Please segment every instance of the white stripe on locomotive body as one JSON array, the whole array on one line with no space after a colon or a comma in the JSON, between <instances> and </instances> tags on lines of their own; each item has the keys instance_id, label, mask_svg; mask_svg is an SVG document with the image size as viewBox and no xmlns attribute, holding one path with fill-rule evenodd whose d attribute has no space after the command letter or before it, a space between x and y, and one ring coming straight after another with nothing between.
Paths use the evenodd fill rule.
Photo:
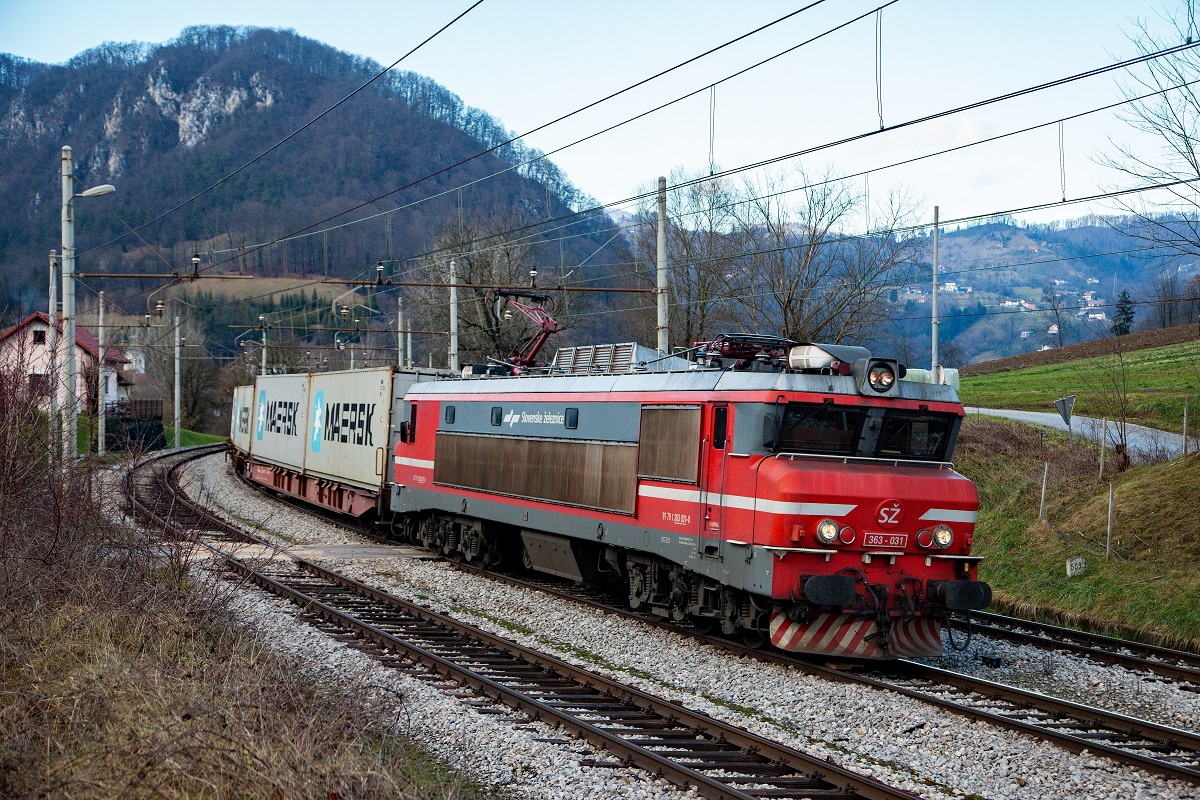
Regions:
<instances>
[{"instance_id":1,"label":"white stripe on locomotive body","mask_svg":"<svg viewBox=\"0 0 1200 800\"><path fill-rule=\"evenodd\" d=\"M936 508L932 508L920 517L920 520L942 522L975 523L977 519L977 512L961 510Z\"/></svg>"},{"instance_id":2,"label":"white stripe on locomotive body","mask_svg":"<svg viewBox=\"0 0 1200 800\"><path fill-rule=\"evenodd\" d=\"M396 465L401 466L408 466L420 469L426 469L433 470L435 465L434 461L430 460L411 458L396 456L395 461Z\"/></svg>"},{"instance_id":3,"label":"white stripe on locomotive body","mask_svg":"<svg viewBox=\"0 0 1200 800\"><path fill-rule=\"evenodd\" d=\"M737 495L723 495L713 494L707 496L709 505L720 506L728 508L783 515L828 516L843 516L849 514L856 508L856 504L814 503L776 501ZM643 483L638 488L639 496L683 502L700 503L702 494L699 490L647 485Z\"/></svg>"}]
</instances>

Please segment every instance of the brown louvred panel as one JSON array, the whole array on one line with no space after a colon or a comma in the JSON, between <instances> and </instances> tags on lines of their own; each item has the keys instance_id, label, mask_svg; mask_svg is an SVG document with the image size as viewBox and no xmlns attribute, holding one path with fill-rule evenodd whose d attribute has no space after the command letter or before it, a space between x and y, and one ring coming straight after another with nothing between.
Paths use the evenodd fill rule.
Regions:
<instances>
[{"instance_id":1,"label":"brown louvred panel","mask_svg":"<svg viewBox=\"0 0 1200 800\"><path fill-rule=\"evenodd\" d=\"M638 476L696 483L698 476L699 439L700 433L700 406L672 407L646 407L642 408L640 435L640 459L638 467Z\"/></svg>"},{"instance_id":2,"label":"brown louvred panel","mask_svg":"<svg viewBox=\"0 0 1200 800\"><path fill-rule=\"evenodd\" d=\"M438 431L434 473L434 483L628 514L635 513L636 492L637 446L627 444L566 440L546 440Z\"/></svg>"}]
</instances>

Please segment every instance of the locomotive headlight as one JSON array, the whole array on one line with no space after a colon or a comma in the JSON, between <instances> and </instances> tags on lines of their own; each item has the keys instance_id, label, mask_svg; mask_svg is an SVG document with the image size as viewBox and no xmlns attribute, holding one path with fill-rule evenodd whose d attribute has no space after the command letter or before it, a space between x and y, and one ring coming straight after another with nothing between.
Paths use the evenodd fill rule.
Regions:
<instances>
[{"instance_id":1,"label":"locomotive headlight","mask_svg":"<svg viewBox=\"0 0 1200 800\"><path fill-rule=\"evenodd\" d=\"M820 522L816 529L816 534L817 538L822 544L829 545L833 544L838 537L839 533L839 527L837 523L830 519L825 519Z\"/></svg>"},{"instance_id":2,"label":"locomotive headlight","mask_svg":"<svg viewBox=\"0 0 1200 800\"><path fill-rule=\"evenodd\" d=\"M883 393L891 389L896 380L896 374L890 365L885 363L877 363L871 367L868 373L867 380L872 389L878 392Z\"/></svg>"},{"instance_id":3,"label":"locomotive headlight","mask_svg":"<svg viewBox=\"0 0 1200 800\"><path fill-rule=\"evenodd\" d=\"M933 534L934 542L937 547L941 549L946 549L953 543L954 537L953 531L947 526L941 525L934 529Z\"/></svg>"},{"instance_id":4,"label":"locomotive headlight","mask_svg":"<svg viewBox=\"0 0 1200 800\"><path fill-rule=\"evenodd\" d=\"M924 549L931 549L934 545L934 540L933 533L927 529L922 529L917 534L916 539L918 546Z\"/></svg>"}]
</instances>

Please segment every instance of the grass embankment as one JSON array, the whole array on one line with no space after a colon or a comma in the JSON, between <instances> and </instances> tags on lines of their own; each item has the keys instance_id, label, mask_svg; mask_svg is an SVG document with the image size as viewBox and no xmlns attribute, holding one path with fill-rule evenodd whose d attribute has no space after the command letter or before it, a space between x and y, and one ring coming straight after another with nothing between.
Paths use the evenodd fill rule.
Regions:
<instances>
[{"instance_id":1,"label":"grass embankment","mask_svg":"<svg viewBox=\"0 0 1200 800\"><path fill-rule=\"evenodd\" d=\"M1182 433L1184 398L1189 398L1189 429L1195 432L1200 414L1200 340L1184 343L1095 357L1064 363L1030 367L963 378L960 394L965 406L1011 408L1054 412L1053 401L1067 395L1077 395L1075 414L1116 419L1123 395L1127 421Z\"/></svg>"},{"instance_id":2,"label":"grass embankment","mask_svg":"<svg viewBox=\"0 0 1200 800\"><path fill-rule=\"evenodd\" d=\"M1196 614L1197 583L1200 578L1200 530L1195 523L1194 499L1200 492L1200 456L1133 469L1118 475L1098 476L1098 448L1094 445L1068 446L1065 434L1050 434L1040 441L1035 428L998 419L970 417L964 424L956 455L956 467L978 485L981 505L974 552L985 557L980 574L995 590L994 610L1039 616L1037 607L1051 610L1050 620L1177 647L1200 650L1200 614ZM1104 561L1109 480L1116 483L1112 560ZM1089 564L1085 575L1073 578L1066 576L1065 563L1069 556L1084 556ZM1044 522L1038 519L1043 467L1051 464Z\"/></svg>"},{"instance_id":3,"label":"grass embankment","mask_svg":"<svg viewBox=\"0 0 1200 800\"><path fill-rule=\"evenodd\" d=\"M0 375L0 465L0 657L0 797L143 798L358 798L475 797L479 792L438 762L408 744L393 707L379 708L369 687L308 672L303 662L280 654L238 621L229 602L240 588L229 582L200 579L182 549L165 558L157 541L116 522L99 504L120 502L117 497L90 499L92 487L103 496L104 478L81 471L65 478L47 467L47 432L21 375Z\"/></svg>"},{"instance_id":4,"label":"grass embankment","mask_svg":"<svg viewBox=\"0 0 1200 800\"><path fill-rule=\"evenodd\" d=\"M229 437L222 435L217 435L205 434L185 429L181 429L180 434L180 442L182 447L220 443L225 441ZM169 447L173 446L174 440L174 428L171 426L163 426L164 437Z\"/></svg>"}]
</instances>

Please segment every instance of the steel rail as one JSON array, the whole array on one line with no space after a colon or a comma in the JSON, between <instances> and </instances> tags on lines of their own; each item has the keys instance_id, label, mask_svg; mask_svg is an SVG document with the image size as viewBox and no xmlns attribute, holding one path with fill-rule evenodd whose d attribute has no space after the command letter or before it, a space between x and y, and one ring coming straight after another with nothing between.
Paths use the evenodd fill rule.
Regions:
<instances>
[{"instance_id":1,"label":"steel rail","mask_svg":"<svg viewBox=\"0 0 1200 800\"><path fill-rule=\"evenodd\" d=\"M1200 784L1200 734L1133 718L1125 715L907 661L880 665L883 670L891 669L900 680L890 679L882 672L875 677L822 666L784 651L749 647L717 636L691 631L652 615L638 613L604 600L558 589L549 579L532 581L507 574L499 574L458 562L449 562L459 569L525 588L535 588L566 599L687 635L724 650L766 662L791 667L821 678L895 692L972 719L978 719L1053 742L1074 752L1086 750L1172 778ZM1146 750L1184 751L1185 764L1157 758L1104 741L1139 739L1129 745ZM983 705L991 701L1010 705L1011 717ZM964 692L974 693L978 706L942 695L962 696ZM902 681L917 681L927 679L929 686L904 685ZM1041 717L1043 725L1028 720Z\"/></svg>"},{"instance_id":2,"label":"steel rail","mask_svg":"<svg viewBox=\"0 0 1200 800\"><path fill-rule=\"evenodd\" d=\"M384 651L401 653L438 674L450 676L484 695L538 719L554 722L574 731L595 746L619 756L623 760L706 797L739 800L768 797L863 798L870 800L914 800L914 795L720 721L488 633L297 558L291 561L308 578L316 578L378 605L386 613L396 611L512 657L663 720L664 725L688 730L675 732L664 741L655 741L650 728L633 728L616 734L569 711L491 678L358 617L364 613L358 601L349 612L275 578L211 544L204 545L221 554L228 566L246 579L303 607L307 612L350 631ZM653 751L649 746L672 747L682 754L672 757ZM724 773L718 778L686 765L692 761L708 769ZM190 500L173 505L191 514L199 507ZM601 716L594 704L585 707L584 715ZM173 491L181 490L176 481L167 481ZM261 542L260 538L243 531L246 536ZM155 514L156 521L172 522Z\"/></svg>"},{"instance_id":3,"label":"steel rail","mask_svg":"<svg viewBox=\"0 0 1200 800\"><path fill-rule=\"evenodd\" d=\"M895 681L823 667L782 651L747 647L720 637L691 632L693 636L722 649L768 662L792 666L813 675L831 680L869 685L880 690L893 691L973 719L984 719L996 725L1049 740L1074 752L1087 750L1173 778L1200 784L1200 737L1195 733L1064 700L1047 695L910 662L903 662L906 680L920 679L922 673L932 686L922 688L906 687ZM582 596L577 589L569 592L557 588L550 579L530 580L504 573L498 573L448 559L455 568L524 588L533 588L606 611L679 632L681 626L613 604L610 598ZM1141 737L1143 741L1129 743L1140 749L1173 751L1177 748L1190 752L1186 765L1150 756L1106 742ZM975 693L978 702L998 701L1010 704L1010 716L983 707L941 696L950 686L961 697L966 691ZM1060 717L1041 720L1043 725L1028 720L1040 709ZM385 540L376 534L367 533L375 539ZM1079 730L1081 726L1100 730ZM304 503L291 503L305 509Z\"/></svg>"},{"instance_id":4,"label":"steel rail","mask_svg":"<svg viewBox=\"0 0 1200 800\"><path fill-rule=\"evenodd\" d=\"M969 623L956 618L949 623L957 630L966 631L1045 649L1066 651L1101 663L1120 666L1137 671L1147 671L1173 680L1188 682L1200 687L1200 655L1173 650L1167 648L986 612L972 612Z\"/></svg>"}]
</instances>

